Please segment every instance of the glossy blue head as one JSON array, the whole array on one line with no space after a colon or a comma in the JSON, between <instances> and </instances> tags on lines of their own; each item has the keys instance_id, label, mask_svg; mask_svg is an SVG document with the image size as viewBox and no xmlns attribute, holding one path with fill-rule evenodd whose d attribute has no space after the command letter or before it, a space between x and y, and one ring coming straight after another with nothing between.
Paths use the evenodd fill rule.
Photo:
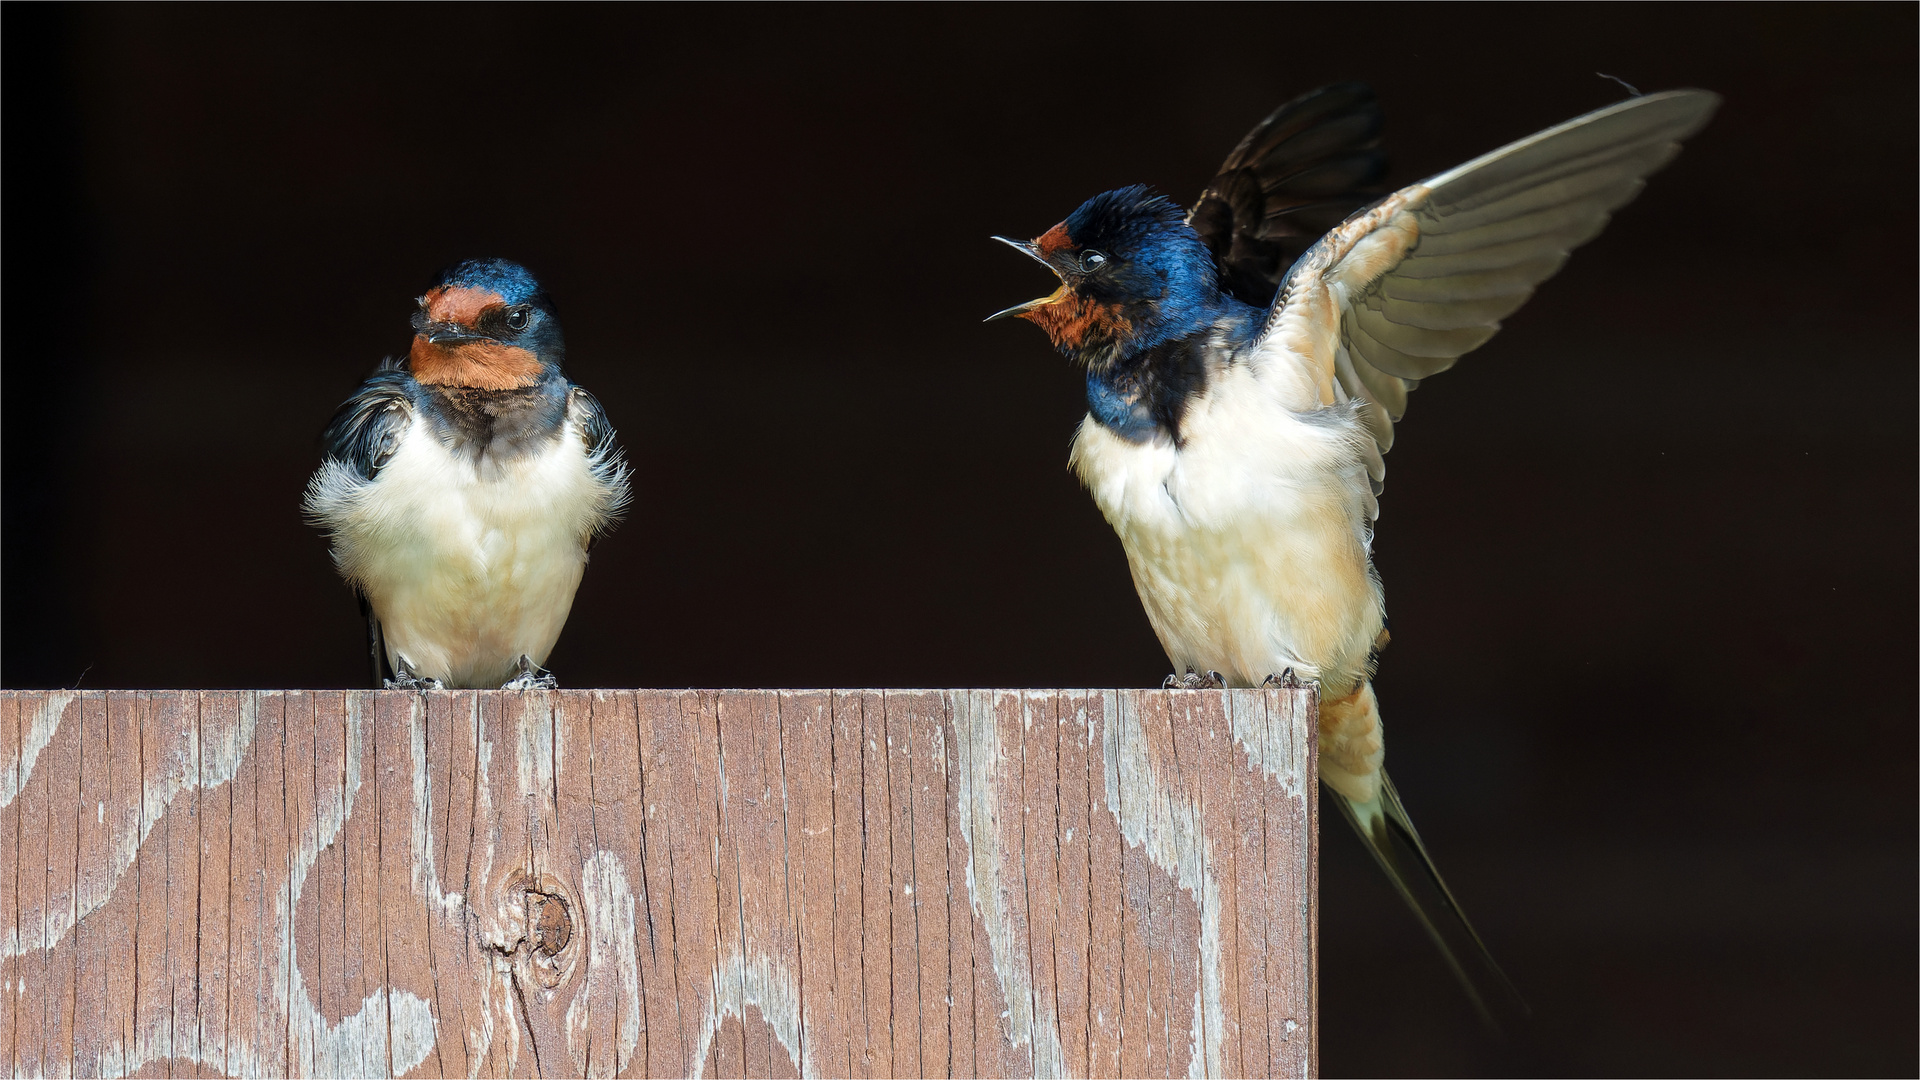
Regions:
<instances>
[{"instance_id":1,"label":"glossy blue head","mask_svg":"<svg viewBox=\"0 0 1920 1080\"><path fill-rule=\"evenodd\" d=\"M1040 326L1063 354L1096 369L1204 327L1216 317L1222 302L1211 254L1177 205L1140 184L1094 196L1058 225L1030 243L998 238L1047 266L1061 279L1061 286L1053 295L1002 311L991 317L1019 316Z\"/></svg>"},{"instance_id":2,"label":"glossy blue head","mask_svg":"<svg viewBox=\"0 0 1920 1080\"><path fill-rule=\"evenodd\" d=\"M533 275L520 265L504 259L467 260L443 271L420 300L412 321L416 336L409 356L409 368L420 383L486 390L524 389L536 385L546 374L559 372L566 356L564 338L552 302Z\"/></svg>"}]
</instances>

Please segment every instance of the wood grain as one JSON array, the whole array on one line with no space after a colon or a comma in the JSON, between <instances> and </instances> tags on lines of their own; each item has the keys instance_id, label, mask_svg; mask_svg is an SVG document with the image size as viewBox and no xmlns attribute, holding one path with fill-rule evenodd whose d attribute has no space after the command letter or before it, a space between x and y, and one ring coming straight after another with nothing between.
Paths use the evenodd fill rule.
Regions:
<instances>
[{"instance_id":1,"label":"wood grain","mask_svg":"<svg viewBox=\"0 0 1920 1080\"><path fill-rule=\"evenodd\" d=\"M0 693L0 1053L10 1075L399 1076L677 1076L1312 1075L1315 1061L1315 703L1310 690L597 691L596 692L149 691Z\"/></svg>"}]
</instances>

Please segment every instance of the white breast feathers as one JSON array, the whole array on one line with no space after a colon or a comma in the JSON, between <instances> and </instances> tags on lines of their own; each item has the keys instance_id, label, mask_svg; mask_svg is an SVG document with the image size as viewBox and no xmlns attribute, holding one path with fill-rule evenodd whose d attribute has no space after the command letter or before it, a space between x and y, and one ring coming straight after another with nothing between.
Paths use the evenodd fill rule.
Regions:
<instances>
[{"instance_id":1,"label":"white breast feathers","mask_svg":"<svg viewBox=\"0 0 1920 1080\"><path fill-rule=\"evenodd\" d=\"M1349 407L1294 409L1312 400L1294 365L1239 363L1216 372L1205 392L1190 402L1182 420L1180 446L1167 436L1132 444L1088 417L1075 437L1071 463L1125 546L1136 586L1151 622L1176 669L1220 672L1231 685L1253 685L1290 667L1300 676L1339 685L1359 675L1381 623L1381 593L1370 563L1366 476L1359 442L1367 436Z\"/></svg>"},{"instance_id":2,"label":"white breast feathers","mask_svg":"<svg viewBox=\"0 0 1920 1080\"><path fill-rule=\"evenodd\" d=\"M534 452L504 460L455 453L442 443L425 417L415 413L392 458L372 481L363 481L341 463L328 461L309 488L308 509L331 533L334 558L342 574L368 598L383 630L390 664L404 658L415 673L455 687L497 687L514 673L521 654L542 665L559 636L584 569L590 537L606 528L627 500L626 472L610 445L589 451L571 414L555 439Z\"/></svg>"}]
</instances>

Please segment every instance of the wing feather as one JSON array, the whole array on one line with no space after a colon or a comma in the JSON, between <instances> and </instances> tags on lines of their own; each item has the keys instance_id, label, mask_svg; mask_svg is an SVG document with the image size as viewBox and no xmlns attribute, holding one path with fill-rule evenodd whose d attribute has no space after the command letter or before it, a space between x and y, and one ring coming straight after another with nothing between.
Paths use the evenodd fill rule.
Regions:
<instances>
[{"instance_id":1,"label":"wing feather","mask_svg":"<svg viewBox=\"0 0 1920 1080\"><path fill-rule=\"evenodd\" d=\"M1404 381L1425 379L1449 368L1456 362L1457 357L1424 357L1407 354L1384 344L1371 336L1362 326L1351 320L1343 320L1343 330L1350 350L1359 356L1357 363L1364 363L1384 374Z\"/></svg>"},{"instance_id":2,"label":"wing feather","mask_svg":"<svg viewBox=\"0 0 1920 1080\"><path fill-rule=\"evenodd\" d=\"M1321 87L1280 106L1240 141L1186 218L1212 251L1221 287L1247 304L1268 306L1287 267L1316 240L1380 193L1375 187L1385 170L1385 157L1380 138L1382 118L1371 88L1360 82Z\"/></svg>"},{"instance_id":3,"label":"wing feather","mask_svg":"<svg viewBox=\"0 0 1920 1080\"><path fill-rule=\"evenodd\" d=\"M624 450L618 444L615 430L597 398L584 388L574 386L569 393L569 410L588 453L589 467L603 488L602 501L592 526L583 541L589 552L600 539L614 530L631 504L631 471L625 460Z\"/></svg>"},{"instance_id":4,"label":"wing feather","mask_svg":"<svg viewBox=\"0 0 1920 1080\"><path fill-rule=\"evenodd\" d=\"M1672 161L1683 141L1708 123L1720 99L1699 89L1639 96L1547 129L1395 193L1336 227L1293 263L1267 316L1266 335L1293 317L1291 311L1330 312L1339 320L1338 334L1288 332L1289 347L1314 353L1303 358L1330 376L1336 401L1354 400L1375 444L1367 463L1375 496L1385 475L1382 456L1393 446L1393 425L1404 415L1407 391L1490 339L1541 283L1558 271L1572 250L1599 235L1614 212L1639 194L1647 176ZM1332 299L1304 303L1311 291ZM1326 341L1338 342L1327 356Z\"/></svg>"},{"instance_id":5,"label":"wing feather","mask_svg":"<svg viewBox=\"0 0 1920 1080\"><path fill-rule=\"evenodd\" d=\"M372 481L391 458L412 416L412 403L406 389L411 378L396 361L389 359L339 408L322 437L324 458L346 465L361 481Z\"/></svg>"},{"instance_id":6,"label":"wing feather","mask_svg":"<svg viewBox=\"0 0 1920 1080\"><path fill-rule=\"evenodd\" d=\"M1449 301L1412 301L1377 293L1367 299L1368 307L1391 323L1428 330L1457 330L1485 326L1496 323L1524 304L1529 295L1513 293L1461 298Z\"/></svg>"},{"instance_id":7,"label":"wing feather","mask_svg":"<svg viewBox=\"0 0 1920 1080\"><path fill-rule=\"evenodd\" d=\"M1390 298L1427 303L1459 302L1500 296L1518 297L1521 303L1532 294L1535 284L1555 274L1568 256L1568 252L1556 252L1540 259L1476 273L1463 273L1427 278L1396 274L1382 280L1377 294Z\"/></svg>"}]
</instances>

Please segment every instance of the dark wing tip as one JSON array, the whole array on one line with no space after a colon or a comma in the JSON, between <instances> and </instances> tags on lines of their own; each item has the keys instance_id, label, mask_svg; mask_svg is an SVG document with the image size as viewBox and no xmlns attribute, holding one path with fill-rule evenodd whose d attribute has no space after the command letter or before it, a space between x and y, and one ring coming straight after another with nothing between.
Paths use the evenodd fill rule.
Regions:
<instances>
[{"instance_id":1,"label":"dark wing tip","mask_svg":"<svg viewBox=\"0 0 1920 1080\"><path fill-rule=\"evenodd\" d=\"M1222 287L1240 300L1260 307L1271 303L1283 272L1330 228L1380 193L1375 187L1387 171L1382 137L1383 117L1370 84L1355 81L1322 86L1281 105L1244 136L1194 206L1187 220L1213 253Z\"/></svg>"}]
</instances>

